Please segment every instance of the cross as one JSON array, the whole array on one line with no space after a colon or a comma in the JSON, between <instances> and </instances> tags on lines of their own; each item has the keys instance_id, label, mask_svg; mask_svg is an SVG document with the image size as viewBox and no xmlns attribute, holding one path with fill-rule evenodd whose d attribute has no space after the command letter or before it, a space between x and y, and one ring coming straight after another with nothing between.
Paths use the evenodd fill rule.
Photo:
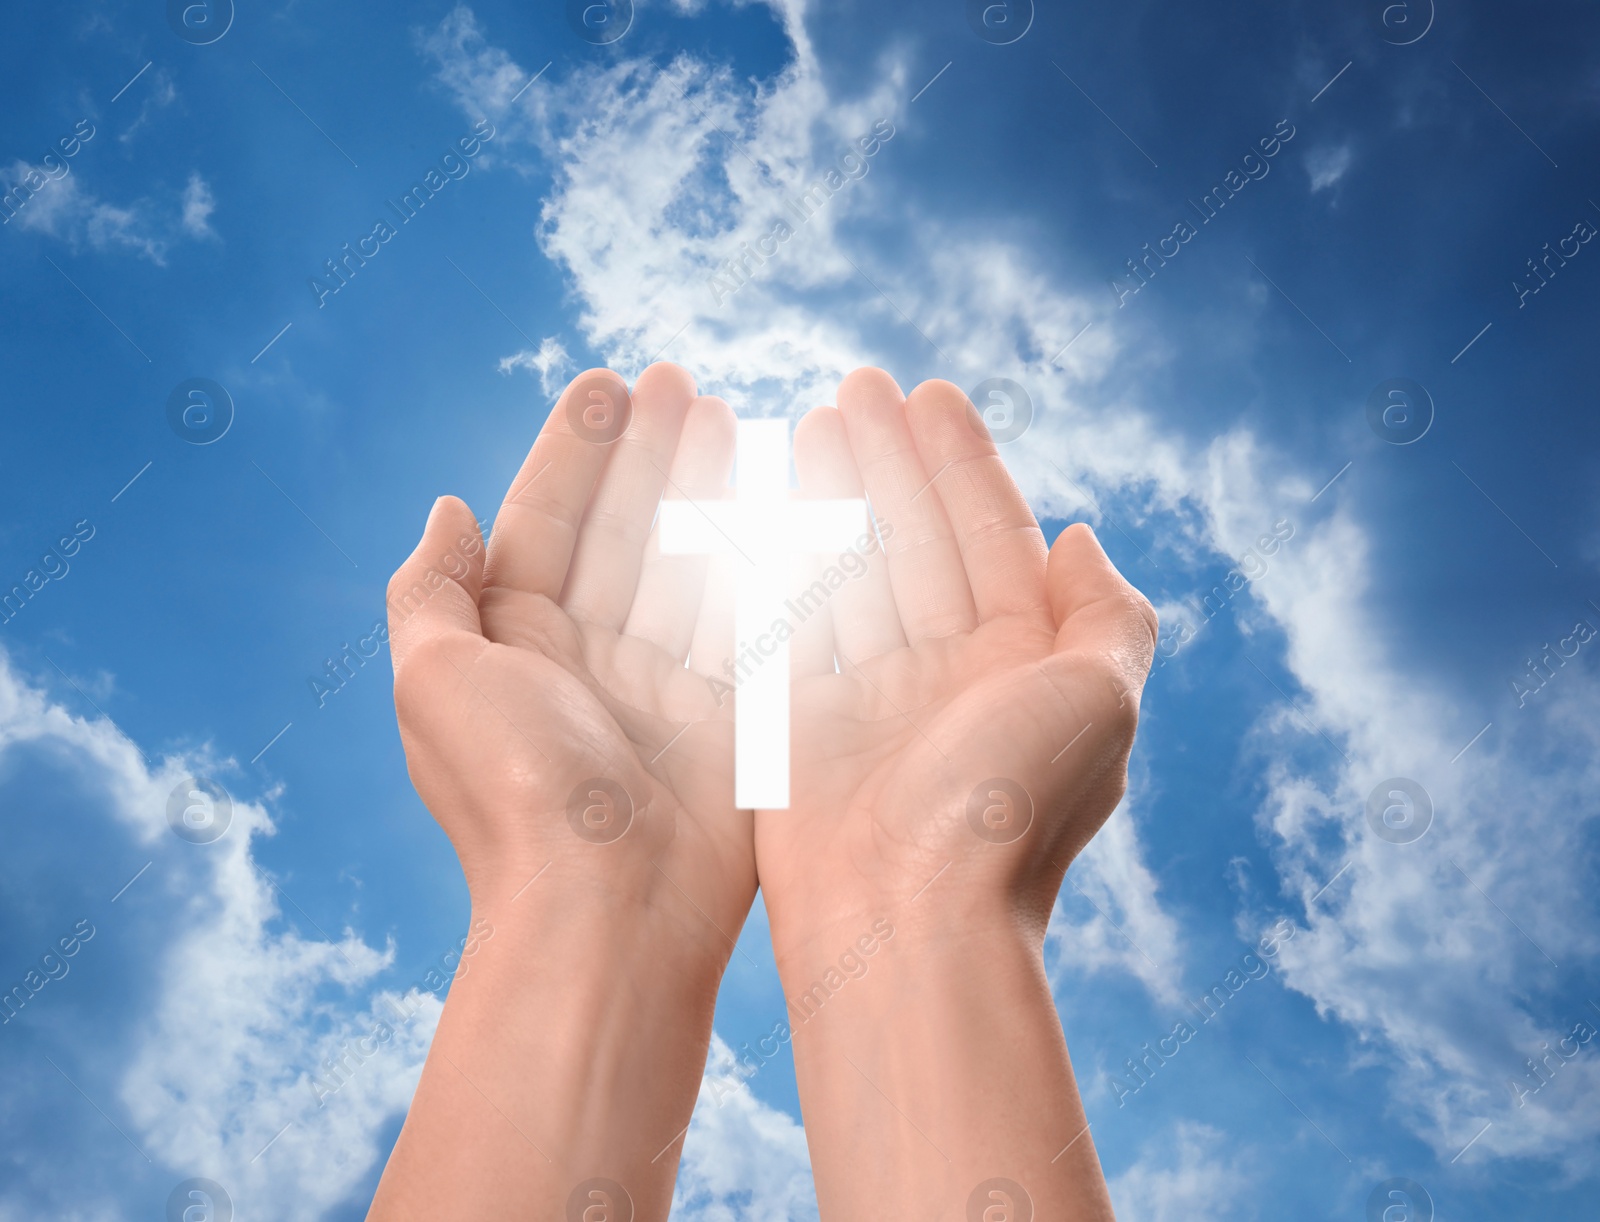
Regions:
<instances>
[{"instance_id":1,"label":"cross","mask_svg":"<svg viewBox=\"0 0 1600 1222\"><path fill-rule=\"evenodd\" d=\"M735 694L735 805L741 808L786 809L789 805L790 654L788 640L795 628L786 615L793 555L797 553L843 553L867 530L866 502L861 499L790 501L788 420L742 420L737 425L736 497L720 502L664 501L660 510L660 549L663 554L733 553L740 558L736 587L735 634L739 653L757 645L755 668L738 683ZM770 652L759 646L767 641L774 645Z\"/></svg>"}]
</instances>

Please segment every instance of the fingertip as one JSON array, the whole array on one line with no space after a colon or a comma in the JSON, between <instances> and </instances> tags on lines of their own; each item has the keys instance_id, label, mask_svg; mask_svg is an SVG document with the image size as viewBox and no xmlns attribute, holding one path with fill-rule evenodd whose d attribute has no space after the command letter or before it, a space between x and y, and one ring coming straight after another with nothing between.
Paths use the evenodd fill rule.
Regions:
<instances>
[{"instance_id":1,"label":"fingertip","mask_svg":"<svg viewBox=\"0 0 1600 1222\"><path fill-rule=\"evenodd\" d=\"M688 481L699 495L715 495L724 489L732 472L736 446L737 420L731 407L718 396L699 396L691 402L684 417L678 448L672 458L673 481ZM669 497L679 493L681 489L670 487L664 490Z\"/></svg>"},{"instance_id":2,"label":"fingertip","mask_svg":"<svg viewBox=\"0 0 1600 1222\"><path fill-rule=\"evenodd\" d=\"M1076 551L1082 549L1088 549L1089 554L1096 554L1109 562L1093 528L1087 522L1074 522L1061 531L1052 547L1052 553L1059 547L1066 551Z\"/></svg>"},{"instance_id":3,"label":"fingertip","mask_svg":"<svg viewBox=\"0 0 1600 1222\"><path fill-rule=\"evenodd\" d=\"M441 625L479 631L476 604L482 589L485 556L482 535L476 519L468 505L458 497L447 495L438 497L431 506L421 538L409 556L392 575L385 591L392 636L418 637ZM408 625L408 631L400 635L401 625Z\"/></svg>"},{"instance_id":4,"label":"fingertip","mask_svg":"<svg viewBox=\"0 0 1600 1222\"><path fill-rule=\"evenodd\" d=\"M839 496L860 496L860 477L855 465L845 424L838 408L828 406L814 408L803 417L795 428L793 443L795 467L806 495Z\"/></svg>"},{"instance_id":5,"label":"fingertip","mask_svg":"<svg viewBox=\"0 0 1600 1222\"><path fill-rule=\"evenodd\" d=\"M831 406L817 406L805 413L796 424L793 437L793 443L797 458L802 449L813 452L819 443L828 440L838 430L842 429L842 422L838 408Z\"/></svg>"},{"instance_id":6,"label":"fingertip","mask_svg":"<svg viewBox=\"0 0 1600 1222\"><path fill-rule=\"evenodd\" d=\"M965 391L954 383L941 379L930 379L918 385L907 398L907 415L915 435L940 444L938 448L941 452L952 449L957 452L991 451L995 448L990 431Z\"/></svg>"},{"instance_id":7,"label":"fingertip","mask_svg":"<svg viewBox=\"0 0 1600 1222\"><path fill-rule=\"evenodd\" d=\"M695 397L690 407L697 425L718 437L731 437L736 433L737 417L730 405L719 396L704 395Z\"/></svg>"},{"instance_id":8,"label":"fingertip","mask_svg":"<svg viewBox=\"0 0 1600 1222\"><path fill-rule=\"evenodd\" d=\"M896 380L883 369L875 367L861 367L848 374L841 382L838 394L838 407L847 418L856 412L886 403L902 405L905 397Z\"/></svg>"},{"instance_id":9,"label":"fingertip","mask_svg":"<svg viewBox=\"0 0 1600 1222\"><path fill-rule=\"evenodd\" d=\"M466 525L470 527L474 534L481 534L478 529L476 518L467 504L461 499L453 495L447 494L437 498L430 509L425 526L425 534L443 530L449 530Z\"/></svg>"},{"instance_id":10,"label":"fingertip","mask_svg":"<svg viewBox=\"0 0 1600 1222\"><path fill-rule=\"evenodd\" d=\"M914 388L908 397L908 404L914 402L918 404L934 406L951 404L964 405L969 402L968 397L962 388L947 380L935 378L923 381Z\"/></svg>"},{"instance_id":11,"label":"fingertip","mask_svg":"<svg viewBox=\"0 0 1600 1222\"><path fill-rule=\"evenodd\" d=\"M1159 637L1159 621L1149 599L1129 582L1108 556L1096 533L1087 523L1078 522L1063 529L1050 549L1048 573L1051 603L1058 624L1064 624L1074 612L1095 602L1112 599L1125 603L1128 609L1137 613L1148 629L1153 643Z\"/></svg>"},{"instance_id":12,"label":"fingertip","mask_svg":"<svg viewBox=\"0 0 1600 1222\"><path fill-rule=\"evenodd\" d=\"M479 589L485 562L483 533L474 514L466 502L452 495L445 495L436 499L430 511L422 537L413 553L413 558L446 572L451 578L460 581L475 597Z\"/></svg>"},{"instance_id":13,"label":"fingertip","mask_svg":"<svg viewBox=\"0 0 1600 1222\"><path fill-rule=\"evenodd\" d=\"M626 381L620 374L606 367L594 367L585 370L573 377L564 388L560 398L565 399L574 388L591 379L602 379L614 382L626 389Z\"/></svg>"},{"instance_id":14,"label":"fingertip","mask_svg":"<svg viewBox=\"0 0 1600 1222\"><path fill-rule=\"evenodd\" d=\"M652 363L639 376L634 385L634 394L658 394L682 399L687 402L696 398L696 382L688 370L674 363L665 361Z\"/></svg>"}]
</instances>

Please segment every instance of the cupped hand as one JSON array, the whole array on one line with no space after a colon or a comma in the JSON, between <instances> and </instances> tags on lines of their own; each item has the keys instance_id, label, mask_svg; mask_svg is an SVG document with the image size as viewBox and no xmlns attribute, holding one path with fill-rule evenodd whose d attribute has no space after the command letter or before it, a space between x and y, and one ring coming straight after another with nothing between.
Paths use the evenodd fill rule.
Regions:
<instances>
[{"instance_id":1,"label":"cupped hand","mask_svg":"<svg viewBox=\"0 0 1600 1222\"><path fill-rule=\"evenodd\" d=\"M421 543L390 581L389 601L397 712L411 778L458 852L476 905L510 904L525 886L574 886L599 898L643 902L726 960L755 892L751 816L732 807L732 720L701 673L684 665L697 632L716 636L723 625L713 610L702 616L705 560L659 555L652 526L661 496L712 499L725 496L734 455L734 419L725 402L696 394L692 378L678 367L660 363L643 372L629 397L620 376L594 369L574 379L552 412L500 508L486 554L472 513L460 499L442 497L430 513Z\"/></svg>"},{"instance_id":2,"label":"cupped hand","mask_svg":"<svg viewBox=\"0 0 1600 1222\"><path fill-rule=\"evenodd\" d=\"M755 832L758 868L779 962L807 973L846 952L882 918L932 931L1009 923L1039 945L1065 869L1118 803L1157 631L1151 604L1115 570L1087 525L1071 525L1048 550L1038 525L966 395L948 382L924 382L907 399L886 373L869 369L851 373L838 390L838 407L820 407L803 418L794 440L801 495L815 498L868 497L884 544L860 563L840 565L846 577L796 633L791 809L758 812Z\"/></svg>"}]
</instances>

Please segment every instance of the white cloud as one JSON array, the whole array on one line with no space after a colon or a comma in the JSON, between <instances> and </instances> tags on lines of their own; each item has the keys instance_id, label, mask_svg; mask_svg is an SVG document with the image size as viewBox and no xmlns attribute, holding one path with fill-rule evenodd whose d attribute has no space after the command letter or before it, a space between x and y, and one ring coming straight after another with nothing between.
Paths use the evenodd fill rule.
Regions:
<instances>
[{"instance_id":1,"label":"white cloud","mask_svg":"<svg viewBox=\"0 0 1600 1222\"><path fill-rule=\"evenodd\" d=\"M127 99L130 103L136 95L139 99L139 113L118 136L119 143L129 144L137 132L149 123L155 113L169 106L176 100L177 92L174 82L165 69L157 67L141 80L134 81L131 88L138 92Z\"/></svg>"},{"instance_id":2,"label":"white cloud","mask_svg":"<svg viewBox=\"0 0 1600 1222\"><path fill-rule=\"evenodd\" d=\"M117 902L94 913L101 938L117 939L122 966L153 982L154 1005L131 1012L107 1005L93 1015L93 1047L71 1050L86 1063L72 1075L153 1162L177 1179L201 1173L223 1184L240 1210L261 1217L321 1217L367 1180L381 1157L380 1135L408 1105L441 1004L434 996L357 995L394 957L346 929L335 943L307 937L284 925L277 884L253 859L254 840L275 830L264 804L233 797L231 826L211 845L190 844L173 835L167 816L169 795L191 775L227 776L231 764L202 751L149 764L110 721L77 719L16 673L0 653L0 784L15 784L33 768L63 767L99 801L79 812L98 852L121 855L131 876L141 859L151 863ZM93 1191L115 1200L117 1182L54 1176L0 1188L0 1207L64 1217ZM393 1031L337 1090L319 1101L310 1076L331 1084L324 1062L387 1017ZM60 1002L42 994L20 1012L23 1020L36 1021L31 1008ZM415 1015L404 1024L389 1016L400 1001ZM129 944L130 928L152 929L151 940ZM100 949L85 945L80 975ZM113 1064L99 1058L104 1049L117 1049Z\"/></svg>"},{"instance_id":3,"label":"white cloud","mask_svg":"<svg viewBox=\"0 0 1600 1222\"><path fill-rule=\"evenodd\" d=\"M158 891L166 938L129 947L124 929L100 918L97 938L124 937L119 953L134 955L133 968L153 981L154 1006L127 1014L108 1006L95 1015L94 1045L115 1050L110 1065L86 1055L87 1071L67 1062L71 1074L171 1181L201 1174L224 1185L240 1216L317 1219L346 1203L371 1177L386 1152L379 1143L408 1106L442 1006L425 990L365 992L374 976L392 963L395 948L375 949L346 927L333 943L283 928L285 896L251 854L255 838L275 833L265 805L233 796L229 831L211 845L190 845L171 834L166 807L173 788L193 774L225 776L231 765L202 751L150 765L110 721L76 718L17 673L0 652L0 791L29 765L52 760L104 799L87 830L101 846L122 844L127 862L152 861L118 903L136 905L146 889ZM803 1131L793 1119L756 1099L736 1071L734 1053L714 1034L704 1085L685 1141L673 1215L680 1222L797 1222L817 1216ZM52 1174L0 1186L0 1217L123 1217L125 1182ZM0 1133L25 1141L26 1115L0 1112ZM67 1106L40 1060L27 1068L45 1077L45 1097ZM80 974L100 947L84 947ZM329 1068L343 1056L342 1084Z\"/></svg>"},{"instance_id":4,"label":"white cloud","mask_svg":"<svg viewBox=\"0 0 1600 1222\"><path fill-rule=\"evenodd\" d=\"M800 1222L818 1216L805 1137L801 1126L788 1115L757 1100L735 1068L736 1057L720 1037L713 1036L701 1092L685 1142L671 1215L675 1222Z\"/></svg>"},{"instance_id":5,"label":"white cloud","mask_svg":"<svg viewBox=\"0 0 1600 1222\"><path fill-rule=\"evenodd\" d=\"M215 209L215 199L209 186L198 172L192 172L183 191L181 224L184 231L196 238L215 238L216 234L209 222L209 217Z\"/></svg>"},{"instance_id":6,"label":"white cloud","mask_svg":"<svg viewBox=\"0 0 1600 1222\"><path fill-rule=\"evenodd\" d=\"M706 389L727 395L740 409L797 413L830 397L843 373L866 362L892 363L873 338L887 327L934 355L852 265L854 259L976 379L1002 371L1033 390L1050 441L1012 457L1020 478L1046 512L1076 513L1099 504L1042 455L1061 454L1073 478L1106 487L1158 478L1176 500L1185 459L1137 410L1090 414L1075 397L1102 376L1117 351L1110 327L1083 329L1094 315L1085 299L1061 295L1029 253L993 240L974 241L917 220L926 244L914 278L846 245L842 229L896 149L892 138L872 156L866 176L836 193L751 281L720 306L707 284L722 262L769 228L783 204L837 158L840 144L898 116L907 78L902 64L889 61L864 97L840 102L829 99L796 4L779 10L794 41L794 61L776 78L745 98L731 75L680 57L662 71L630 60L562 82L557 95L530 89L513 112L508 101L528 75L486 42L470 11L459 7L425 43L445 83L469 115L487 112L512 140L518 135L554 162L554 188L541 209L540 244L573 277L585 337L619 368L640 368L678 331L664 355L689 365ZM1158 962L1156 967L1097 916L1075 929L1057 912L1058 963L1088 969L1124 965L1161 998L1175 997L1176 928L1160 906L1131 821L1120 814L1083 857L1073 877ZM817 310L812 294L822 288L840 295L841 307ZM1050 360L1081 332L1058 367ZM521 352L500 367L535 359Z\"/></svg>"},{"instance_id":7,"label":"white cloud","mask_svg":"<svg viewBox=\"0 0 1600 1222\"><path fill-rule=\"evenodd\" d=\"M1495 702L1482 715L1460 710L1438 679L1396 657L1375 594L1371 545L1348 500L1312 510L1308 497L1332 469L1303 482L1248 446L1215 447L1207 500L1218 550L1240 556L1264 527L1262 506L1289 517L1298 530L1251 587L1254 598L1288 638L1284 663L1304 691L1293 707L1275 700L1243 757L1264 769L1270 792L1257 820L1278 865L1280 896L1302 912L1302 929L1279 953L1280 978L1350 1029L1390 1074L1391 1110L1449 1160L1492 1120L1460 1165L1504 1155L1554 1159L1576 1174L1600 1132L1600 1039L1564 1066L1554 1082L1520 1107L1507 1082L1530 1077L1523 1061L1570 1032L1582 1009L1541 999L1560 993L1561 975L1543 956L1572 967L1592 960L1600 949L1586 875L1585 797L1600 788L1596 732L1600 690L1580 657L1547 704L1520 710ZM1365 805L1377 783L1397 775L1421 782L1435 807L1433 827L1413 845L1395 845L1372 834ZM1498 708L1489 735L1455 757ZM1266 911L1240 915L1246 931L1268 921Z\"/></svg>"},{"instance_id":8,"label":"white cloud","mask_svg":"<svg viewBox=\"0 0 1600 1222\"><path fill-rule=\"evenodd\" d=\"M1239 1216L1236 1206L1252 1182L1237 1152L1230 1154L1230 1142L1219 1130L1198 1122L1180 1121L1170 1135L1145 1147L1139 1160L1108 1183L1119 1222L1211 1222Z\"/></svg>"},{"instance_id":9,"label":"white cloud","mask_svg":"<svg viewBox=\"0 0 1600 1222\"><path fill-rule=\"evenodd\" d=\"M1304 160L1310 183L1310 189L1313 194L1338 183L1351 165L1353 153L1351 146L1347 144L1329 148L1315 148L1308 151Z\"/></svg>"},{"instance_id":10,"label":"white cloud","mask_svg":"<svg viewBox=\"0 0 1600 1222\"><path fill-rule=\"evenodd\" d=\"M563 386L567 375L575 367L564 346L555 337L546 337L541 340L538 350L524 349L499 361L498 367L499 373L506 374L516 369L525 369L538 377L542 393L548 398L554 398Z\"/></svg>"},{"instance_id":11,"label":"white cloud","mask_svg":"<svg viewBox=\"0 0 1600 1222\"><path fill-rule=\"evenodd\" d=\"M118 245L134 250L158 265L165 265L166 242L156 236L147 204L115 205L101 200L82 187L80 176L70 174L47 183L31 197L11 221L21 229L48 234L77 247L85 243L99 250ZM34 167L16 160L7 173L8 182L20 182Z\"/></svg>"},{"instance_id":12,"label":"white cloud","mask_svg":"<svg viewBox=\"0 0 1600 1222\"><path fill-rule=\"evenodd\" d=\"M1053 984L1065 969L1086 972L1121 970L1141 981L1153 998L1173 1006L1182 1000L1181 942L1176 921L1161 907L1157 883L1144 861L1128 802L1124 801L1074 863L1051 918L1047 936L1047 962ZM1067 917L1067 911L1081 908L1079 896L1093 908L1076 923Z\"/></svg>"},{"instance_id":13,"label":"white cloud","mask_svg":"<svg viewBox=\"0 0 1600 1222\"><path fill-rule=\"evenodd\" d=\"M170 245L186 236L193 238L216 237L208 219L215 206L210 187L198 173L192 173L182 193L160 202L146 198L119 205L99 198L84 185L80 175L69 170L68 174L46 182L17 209L10 222L25 230L42 233L65 242L75 250L86 246L99 251L121 248L131 250L159 266L164 266ZM4 173L0 186L8 190L37 168L18 159Z\"/></svg>"},{"instance_id":14,"label":"white cloud","mask_svg":"<svg viewBox=\"0 0 1600 1222\"><path fill-rule=\"evenodd\" d=\"M1026 446L1011 446L1006 457L1040 514L1102 517L1104 502L1161 526L1161 554L1187 564L1240 555L1285 515L1297 534L1236 604L1244 633L1275 625L1288 643L1282 659L1296 704L1275 700L1241 759L1265 768L1271 790L1259 823L1279 874L1260 910L1239 914L1249 932L1283 911L1312 913L1280 958L1281 978L1341 1022L1390 1070L1390 1107L1449 1158L1491 1117L1500 1117L1462 1162L1515 1153L1571 1160L1600 1134L1600 1095L1589 1080L1600 1055L1570 1063L1565 1094L1554 1085L1518 1109L1504 1079L1570 1023L1547 1002L1550 969L1494 905L1502 907L1559 963L1593 961L1593 904L1582 887L1581 794L1594 791L1593 750L1556 711L1594 721L1597 686L1580 674L1511 733L1503 726L1456 764L1450 759L1481 725L1413 659L1398 653L1383 615L1384 581L1357 505L1341 500L1363 476L1359 467L1312 505L1309 498L1339 467L1320 451L1301 466L1234 426L1204 445L1189 442L1126 392L1158 356L1127 322L1062 287L1033 249L951 228L922 212L915 192L895 193L893 141L876 153L869 176L839 194L735 295L718 305L706 282L731 252L765 232L783 199L880 115L900 122L907 74L896 58L845 79L867 82L858 97L831 97L804 29L803 4L780 7L794 58L775 79L751 84L682 55L664 68L627 58L513 95L530 74L484 40L469 10L459 9L427 43L443 81L470 115L487 112L507 135L500 153L535 152L553 179L536 231L542 251L569 275L585 339L621 370L635 371L663 348L744 411L796 413L830 398L839 375L858 364L920 364L966 385L1002 373L1027 385L1040 413ZM1093 920L1058 943L1058 966L1127 968L1160 998L1177 945L1131 821L1122 815L1083 858L1081 884L1162 966L1153 971ZM1434 794L1438 826L1418 846L1389 846L1365 830L1364 802L1374 783L1394 774L1416 777ZM1333 186L1353 161L1346 146L1307 159L1314 191ZM852 222L870 211L874 234L896 233L891 249L867 241ZM1313 904L1312 896L1348 861L1346 874ZM1057 367L1051 357L1092 321ZM1202 636L1188 650L1218 647Z\"/></svg>"}]
</instances>

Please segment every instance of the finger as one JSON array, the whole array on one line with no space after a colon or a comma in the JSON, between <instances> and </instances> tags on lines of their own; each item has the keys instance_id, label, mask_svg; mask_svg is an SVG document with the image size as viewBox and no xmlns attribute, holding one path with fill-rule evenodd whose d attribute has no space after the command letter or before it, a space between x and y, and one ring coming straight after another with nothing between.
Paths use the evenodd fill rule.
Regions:
<instances>
[{"instance_id":1,"label":"finger","mask_svg":"<svg viewBox=\"0 0 1600 1222\"><path fill-rule=\"evenodd\" d=\"M434 503L417 547L391 578L387 591L390 647L397 673L407 654L422 640L455 630L482 633L477 606L483 583L485 552L476 519L463 501L446 495Z\"/></svg>"},{"instance_id":2,"label":"finger","mask_svg":"<svg viewBox=\"0 0 1600 1222\"><path fill-rule=\"evenodd\" d=\"M816 599L817 582L823 582L822 589L827 590L826 580L829 575L821 556L801 556L794 566L786 617L794 633L790 642L791 674L797 677L831 673L835 671L835 647L830 606L827 601ZM826 557L831 565L834 557Z\"/></svg>"},{"instance_id":3,"label":"finger","mask_svg":"<svg viewBox=\"0 0 1600 1222\"><path fill-rule=\"evenodd\" d=\"M525 462L514 479L494 523L485 575L485 585L515 589L556 600L564 584L583 512L608 453L608 448L575 432L572 417L583 420L582 407L592 394L614 387L621 402L626 402L626 388L621 378L609 370L591 369L575 378L552 409Z\"/></svg>"},{"instance_id":4,"label":"finger","mask_svg":"<svg viewBox=\"0 0 1600 1222\"><path fill-rule=\"evenodd\" d=\"M632 605L646 545L688 407L695 397L694 381L686 371L669 363L658 363L643 371L632 391L632 421L614 443L584 513L561 598L562 607L576 618L620 630Z\"/></svg>"},{"instance_id":5,"label":"finger","mask_svg":"<svg viewBox=\"0 0 1600 1222\"><path fill-rule=\"evenodd\" d=\"M942 472L933 484L954 533L980 622L1007 615L1049 615L1045 576L1048 550L1037 520L1003 462L985 424L963 391L947 381L922 382L907 399L907 418L925 470Z\"/></svg>"},{"instance_id":6,"label":"finger","mask_svg":"<svg viewBox=\"0 0 1600 1222\"><path fill-rule=\"evenodd\" d=\"M843 584L828 601L836 653L856 664L908 644L891 587L887 561L882 548L874 545L861 549L866 572ZM862 480L839 409L819 406L802 418L794 433L794 454L802 494L811 499L852 499L864 496ZM828 558L836 564L844 558L835 556Z\"/></svg>"},{"instance_id":7,"label":"finger","mask_svg":"<svg viewBox=\"0 0 1600 1222\"><path fill-rule=\"evenodd\" d=\"M705 555L662 555L659 550L659 522L647 542L633 603L624 625L623 634L651 640L681 663L690 650L704 589L707 560ZM736 421L732 409L720 398L704 397L694 400L686 414L665 493L665 501L708 501L726 498L734 457Z\"/></svg>"},{"instance_id":8,"label":"finger","mask_svg":"<svg viewBox=\"0 0 1600 1222\"><path fill-rule=\"evenodd\" d=\"M979 622L959 549L941 501L931 487L945 472L925 470L907 421L905 401L894 381L880 369L860 369L847 376L839 389L839 409L875 515L892 525L884 540L891 586L907 640L913 641L971 631Z\"/></svg>"},{"instance_id":9,"label":"finger","mask_svg":"<svg viewBox=\"0 0 1600 1222\"><path fill-rule=\"evenodd\" d=\"M738 558L725 552L710 556L699 614L694 630L688 661L689 669L729 686L717 689L719 707L724 704L736 681L736 672L734 667L735 603Z\"/></svg>"},{"instance_id":10,"label":"finger","mask_svg":"<svg viewBox=\"0 0 1600 1222\"><path fill-rule=\"evenodd\" d=\"M1125 579L1110 561L1090 527L1079 522L1064 529L1049 552L1047 579L1051 606L1058 627L1053 656L1073 655L1088 656L1110 664L1122 685L1136 694L1148 674L1158 633L1158 619L1148 600Z\"/></svg>"}]
</instances>

